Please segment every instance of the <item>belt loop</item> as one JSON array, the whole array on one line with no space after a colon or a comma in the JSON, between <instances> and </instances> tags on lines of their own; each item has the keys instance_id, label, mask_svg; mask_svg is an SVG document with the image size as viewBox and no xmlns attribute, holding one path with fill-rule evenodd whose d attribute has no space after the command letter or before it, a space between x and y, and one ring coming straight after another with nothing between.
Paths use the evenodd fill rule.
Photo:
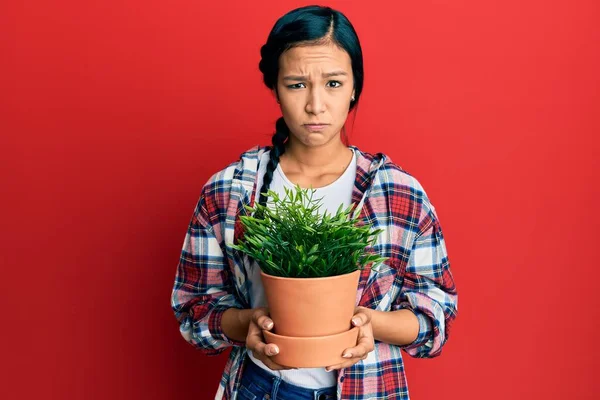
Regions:
<instances>
[{"instance_id":1,"label":"belt loop","mask_svg":"<svg viewBox=\"0 0 600 400\"><path fill-rule=\"evenodd\" d=\"M274 379L272 391L271 396L271 400L275 400L279 397L277 397L277 393L279 388L279 386L282 381L280 377L275 376Z\"/></svg>"}]
</instances>

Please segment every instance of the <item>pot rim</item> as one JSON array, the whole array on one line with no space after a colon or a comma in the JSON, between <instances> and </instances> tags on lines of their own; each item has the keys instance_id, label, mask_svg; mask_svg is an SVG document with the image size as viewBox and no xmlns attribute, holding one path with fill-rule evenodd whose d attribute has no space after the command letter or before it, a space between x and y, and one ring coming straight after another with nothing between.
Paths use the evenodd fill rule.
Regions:
<instances>
[{"instance_id":1,"label":"pot rim","mask_svg":"<svg viewBox=\"0 0 600 400\"><path fill-rule=\"evenodd\" d=\"M350 335L350 333L359 329L359 327L352 327L346 331L339 333L330 335L318 336L311 336L301 337L280 335L267 330L263 329L263 333L267 336L271 335L275 338L280 338L288 340L301 341L313 341L327 339L332 339L346 335Z\"/></svg>"},{"instance_id":2,"label":"pot rim","mask_svg":"<svg viewBox=\"0 0 600 400\"><path fill-rule=\"evenodd\" d=\"M360 274L361 270L359 269L345 274L323 277L299 278L301 277L283 277L271 275L263 272L261 268L260 272L261 276L264 276L270 279L277 280L296 280L305 282L306 281L315 281L330 280L341 279L348 276L358 273Z\"/></svg>"}]
</instances>

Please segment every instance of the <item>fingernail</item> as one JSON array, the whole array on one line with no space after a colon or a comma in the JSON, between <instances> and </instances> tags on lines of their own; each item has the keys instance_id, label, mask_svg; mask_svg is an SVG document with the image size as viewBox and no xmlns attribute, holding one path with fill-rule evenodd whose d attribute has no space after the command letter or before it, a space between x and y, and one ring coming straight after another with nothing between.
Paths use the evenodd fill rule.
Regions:
<instances>
[{"instance_id":1,"label":"fingernail","mask_svg":"<svg viewBox=\"0 0 600 400\"><path fill-rule=\"evenodd\" d=\"M279 353L279 349L276 347L274 347L271 352L272 355L277 355Z\"/></svg>"},{"instance_id":2,"label":"fingernail","mask_svg":"<svg viewBox=\"0 0 600 400\"><path fill-rule=\"evenodd\" d=\"M268 321L268 322L264 324L264 328L267 329L271 329L273 327L273 323L272 321Z\"/></svg>"},{"instance_id":3,"label":"fingernail","mask_svg":"<svg viewBox=\"0 0 600 400\"><path fill-rule=\"evenodd\" d=\"M352 356L353 355L349 352L347 352L343 354L342 357L345 358L351 358Z\"/></svg>"},{"instance_id":4,"label":"fingernail","mask_svg":"<svg viewBox=\"0 0 600 400\"><path fill-rule=\"evenodd\" d=\"M355 326L356 326L360 325L361 321L359 318L353 318L352 321Z\"/></svg>"}]
</instances>

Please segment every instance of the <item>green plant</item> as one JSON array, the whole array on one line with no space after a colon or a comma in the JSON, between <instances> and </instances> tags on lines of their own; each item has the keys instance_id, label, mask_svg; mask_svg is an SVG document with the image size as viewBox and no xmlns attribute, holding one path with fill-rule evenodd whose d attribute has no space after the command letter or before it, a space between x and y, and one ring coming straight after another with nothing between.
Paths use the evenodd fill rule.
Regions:
<instances>
[{"instance_id":1,"label":"green plant","mask_svg":"<svg viewBox=\"0 0 600 400\"><path fill-rule=\"evenodd\" d=\"M246 207L253 215L241 216L240 220L245 229L243 238L233 248L245 253L257 262L264 273L276 276L305 278L334 276L349 273L362 268L370 263L378 264L387 259L367 251L367 247L374 245L377 235L383 230L373 230L371 225L357 225L358 217L352 215L353 205L345 209L341 205L335 214L323 213L318 212L322 199L314 199L315 190L296 186L295 190L285 188L285 197L281 197L271 190L268 191L269 201L266 206L256 203L254 207Z\"/></svg>"}]
</instances>

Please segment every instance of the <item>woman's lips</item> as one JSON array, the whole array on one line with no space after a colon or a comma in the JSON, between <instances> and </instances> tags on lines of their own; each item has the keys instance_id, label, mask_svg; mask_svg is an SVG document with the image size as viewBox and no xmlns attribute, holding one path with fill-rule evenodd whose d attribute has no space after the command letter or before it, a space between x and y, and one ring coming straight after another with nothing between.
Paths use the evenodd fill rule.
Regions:
<instances>
[{"instance_id":1,"label":"woman's lips","mask_svg":"<svg viewBox=\"0 0 600 400\"><path fill-rule=\"evenodd\" d=\"M305 124L304 127L308 130L312 132L322 131L328 124Z\"/></svg>"}]
</instances>

